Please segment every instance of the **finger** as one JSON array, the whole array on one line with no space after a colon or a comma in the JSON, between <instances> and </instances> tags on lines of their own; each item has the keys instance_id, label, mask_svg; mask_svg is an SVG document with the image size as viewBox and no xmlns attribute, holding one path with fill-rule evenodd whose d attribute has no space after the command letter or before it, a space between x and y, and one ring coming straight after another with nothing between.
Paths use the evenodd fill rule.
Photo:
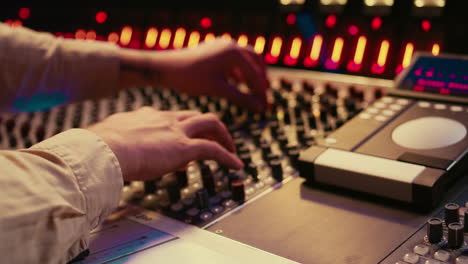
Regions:
<instances>
[{"instance_id":1,"label":"finger","mask_svg":"<svg viewBox=\"0 0 468 264\"><path fill-rule=\"evenodd\" d=\"M228 151L216 142L204 139L192 139L190 142L190 147L189 156L191 156L192 160L214 160L221 164L230 168L237 169L241 169L244 165L240 159L234 154Z\"/></svg>"},{"instance_id":2,"label":"finger","mask_svg":"<svg viewBox=\"0 0 468 264\"><path fill-rule=\"evenodd\" d=\"M189 118L180 123L186 135L191 138L200 138L211 139L219 143L231 152L235 152L235 149L232 138L230 134L224 124L218 119L216 115L210 113L196 116Z\"/></svg>"},{"instance_id":3,"label":"finger","mask_svg":"<svg viewBox=\"0 0 468 264\"><path fill-rule=\"evenodd\" d=\"M231 52L231 54L225 62L225 67L229 67L225 70L232 71L233 67L238 67L241 73L244 77L248 86L256 97L263 108L266 104L266 96L267 84L264 80L264 74L262 71L250 57L244 52L237 50L235 52Z\"/></svg>"},{"instance_id":4,"label":"finger","mask_svg":"<svg viewBox=\"0 0 468 264\"><path fill-rule=\"evenodd\" d=\"M223 91L223 96L224 96L230 101L238 105L246 107L251 110L257 112L261 112L263 109L263 107L259 102L258 98L251 94L242 93L238 88L228 83L227 81L223 80L218 80L216 87L221 87Z\"/></svg>"},{"instance_id":5,"label":"finger","mask_svg":"<svg viewBox=\"0 0 468 264\"><path fill-rule=\"evenodd\" d=\"M181 111L171 111L171 113L178 121L182 121L195 116L203 114L201 112L192 110L183 110Z\"/></svg>"}]
</instances>

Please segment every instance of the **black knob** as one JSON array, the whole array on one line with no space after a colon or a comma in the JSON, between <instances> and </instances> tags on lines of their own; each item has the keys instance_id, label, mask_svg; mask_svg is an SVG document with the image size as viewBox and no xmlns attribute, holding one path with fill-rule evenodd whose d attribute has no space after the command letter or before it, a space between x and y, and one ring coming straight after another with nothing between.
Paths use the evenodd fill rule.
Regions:
<instances>
[{"instance_id":1,"label":"black knob","mask_svg":"<svg viewBox=\"0 0 468 264\"><path fill-rule=\"evenodd\" d=\"M232 194L232 199L237 202L242 203L245 201L245 194L244 185L243 181L239 179L235 179L230 183L230 187Z\"/></svg>"},{"instance_id":2,"label":"black knob","mask_svg":"<svg viewBox=\"0 0 468 264\"><path fill-rule=\"evenodd\" d=\"M282 149L283 148L288 144L288 137L284 134L280 135L278 135L277 139Z\"/></svg>"},{"instance_id":3,"label":"black knob","mask_svg":"<svg viewBox=\"0 0 468 264\"><path fill-rule=\"evenodd\" d=\"M215 187L215 183L213 175L209 166L205 164L203 165L202 166L201 172L202 178L202 182L204 187L208 193L209 195L214 196L216 193Z\"/></svg>"},{"instance_id":4,"label":"black knob","mask_svg":"<svg viewBox=\"0 0 468 264\"><path fill-rule=\"evenodd\" d=\"M172 181L167 184L166 188L170 202L173 203L177 203L180 199L181 198L179 184L176 182L178 181Z\"/></svg>"},{"instance_id":5,"label":"black knob","mask_svg":"<svg viewBox=\"0 0 468 264\"><path fill-rule=\"evenodd\" d=\"M302 140L305 134L305 130L304 126L296 126L296 132L297 138L299 141L303 141Z\"/></svg>"},{"instance_id":6,"label":"black knob","mask_svg":"<svg viewBox=\"0 0 468 264\"><path fill-rule=\"evenodd\" d=\"M258 171L255 164L253 163L246 164L245 169L245 170L252 178L254 182L258 182L259 181L258 176Z\"/></svg>"},{"instance_id":7,"label":"black knob","mask_svg":"<svg viewBox=\"0 0 468 264\"><path fill-rule=\"evenodd\" d=\"M195 194L195 200L198 207L201 210L205 209L209 207L209 195L206 189L199 189Z\"/></svg>"},{"instance_id":8,"label":"black knob","mask_svg":"<svg viewBox=\"0 0 468 264\"><path fill-rule=\"evenodd\" d=\"M184 188L184 187L188 186L188 178L186 172L186 170L178 170L177 172L176 170L176 175L177 183L179 187L180 188Z\"/></svg>"},{"instance_id":9,"label":"black knob","mask_svg":"<svg viewBox=\"0 0 468 264\"><path fill-rule=\"evenodd\" d=\"M242 153L244 154L240 154L239 157L242 161L244 164L248 164L251 163L252 159L251 161L251 157L250 153Z\"/></svg>"},{"instance_id":10,"label":"black knob","mask_svg":"<svg viewBox=\"0 0 468 264\"><path fill-rule=\"evenodd\" d=\"M427 222L427 236L428 240L431 244L435 244L440 242L442 239L443 235L443 231L442 220L439 218L430 218Z\"/></svg>"},{"instance_id":11,"label":"black knob","mask_svg":"<svg viewBox=\"0 0 468 264\"><path fill-rule=\"evenodd\" d=\"M460 248L463 244L464 241L463 224L459 223L452 223L448 225L448 246L451 248Z\"/></svg>"},{"instance_id":12,"label":"black knob","mask_svg":"<svg viewBox=\"0 0 468 264\"><path fill-rule=\"evenodd\" d=\"M241 146L237 148L238 155L249 154L250 154L250 150L248 146L244 145Z\"/></svg>"},{"instance_id":13,"label":"black knob","mask_svg":"<svg viewBox=\"0 0 468 264\"><path fill-rule=\"evenodd\" d=\"M145 193L148 194L154 194L156 190L156 184L154 180L148 180L150 181L145 181L144 184Z\"/></svg>"},{"instance_id":14,"label":"black knob","mask_svg":"<svg viewBox=\"0 0 468 264\"><path fill-rule=\"evenodd\" d=\"M458 211L460 207L458 204L453 203L449 203L445 205L445 223L447 227L449 224L459 222L459 216Z\"/></svg>"},{"instance_id":15,"label":"black knob","mask_svg":"<svg viewBox=\"0 0 468 264\"><path fill-rule=\"evenodd\" d=\"M316 129L317 127L316 119L314 115L312 114L311 113L308 117L309 128L312 129Z\"/></svg>"},{"instance_id":16,"label":"black knob","mask_svg":"<svg viewBox=\"0 0 468 264\"><path fill-rule=\"evenodd\" d=\"M303 87L304 91L305 91L310 94L314 94L315 93L315 89L314 85L308 82L303 82Z\"/></svg>"},{"instance_id":17,"label":"black knob","mask_svg":"<svg viewBox=\"0 0 468 264\"><path fill-rule=\"evenodd\" d=\"M283 178L283 172L280 159L274 159L268 162L272 172L272 177L279 182L282 182Z\"/></svg>"},{"instance_id":18,"label":"black knob","mask_svg":"<svg viewBox=\"0 0 468 264\"><path fill-rule=\"evenodd\" d=\"M464 232L467 233L468 233L468 210L465 210L464 213Z\"/></svg>"}]
</instances>

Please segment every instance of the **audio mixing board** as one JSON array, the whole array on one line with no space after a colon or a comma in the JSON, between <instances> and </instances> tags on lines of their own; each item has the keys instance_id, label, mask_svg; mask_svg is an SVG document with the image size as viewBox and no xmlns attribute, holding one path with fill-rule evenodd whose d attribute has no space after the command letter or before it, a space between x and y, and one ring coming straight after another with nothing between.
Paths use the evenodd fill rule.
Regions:
<instances>
[{"instance_id":1,"label":"audio mixing board","mask_svg":"<svg viewBox=\"0 0 468 264\"><path fill-rule=\"evenodd\" d=\"M463 1L428 0L402 1L375 0L369 1L314 0L292 1L258 1L259 5L224 2L230 7L180 7L179 3L158 8L85 8L79 9L25 8L5 8L0 11L0 20L11 26L26 26L51 33L60 38L107 41L128 48L160 51L194 46L217 37L231 39L242 46L249 45L263 57L268 69L270 110L260 114L249 112L221 98L194 97L176 93L168 87L137 87L100 100L80 102L27 113L0 115L0 150L25 148L70 128L85 127L115 113L134 110L147 105L159 110L193 110L215 113L228 128L233 138L238 156L247 165L240 171L226 169L212 161L194 161L158 180L125 182L119 209L142 208L179 222L210 231L280 256L304 263L468 264L467 225L468 181L456 179L465 173L467 135L466 66L456 61L414 66L414 55L422 51L427 55L444 58L450 53L466 55L466 22ZM122 250L130 255L140 251L140 247L128 244L113 248L114 236L106 246L93 232L89 262L99 261L99 257ZM121 225L118 232L128 234L127 226ZM143 237L149 246L152 237ZM460 55L450 57L465 60Z\"/></svg>"},{"instance_id":2,"label":"audio mixing board","mask_svg":"<svg viewBox=\"0 0 468 264\"><path fill-rule=\"evenodd\" d=\"M2 115L0 126L0 142L3 149L15 149L28 147L40 141L70 128L83 127L103 119L113 113L133 110L145 106L151 106L160 110L177 110L188 109L216 113L228 128L233 138L239 157L247 166L241 171L231 171L219 166L214 161L195 161L179 171L168 174L159 180L126 182L123 190L121 206L130 203L161 212L182 221L202 227L242 205L247 204L298 176L297 168L300 151L314 145L317 138L323 137L342 125L352 118L376 98L383 96L390 81L366 79L353 76L336 78L334 74L318 73L313 75L279 69L270 69L270 89L269 99L273 106L271 112L256 114L247 111L222 99L202 97L191 97L176 93L169 89L150 87L140 87L121 92L114 97L95 101L87 101L53 108L49 110L15 115Z\"/></svg>"}]
</instances>

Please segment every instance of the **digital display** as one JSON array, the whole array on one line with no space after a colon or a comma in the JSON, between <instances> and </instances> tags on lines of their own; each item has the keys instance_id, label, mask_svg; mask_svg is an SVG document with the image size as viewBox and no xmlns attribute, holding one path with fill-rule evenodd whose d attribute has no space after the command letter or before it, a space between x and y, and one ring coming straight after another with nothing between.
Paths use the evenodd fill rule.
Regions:
<instances>
[{"instance_id":1,"label":"digital display","mask_svg":"<svg viewBox=\"0 0 468 264\"><path fill-rule=\"evenodd\" d=\"M410 90L425 93L434 93L438 94L468 97L468 58L464 57L448 56L417 55L413 63L403 75L398 84L396 89L405 90Z\"/></svg>"}]
</instances>

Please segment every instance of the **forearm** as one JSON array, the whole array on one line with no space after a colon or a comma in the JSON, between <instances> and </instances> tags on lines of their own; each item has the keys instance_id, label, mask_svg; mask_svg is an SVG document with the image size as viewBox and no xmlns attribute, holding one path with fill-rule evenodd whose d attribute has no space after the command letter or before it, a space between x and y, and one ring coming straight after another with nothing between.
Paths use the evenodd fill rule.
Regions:
<instances>
[{"instance_id":1,"label":"forearm","mask_svg":"<svg viewBox=\"0 0 468 264\"><path fill-rule=\"evenodd\" d=\"M122 186L122 176L117 159L104 142L92 133L82 129L76 129L59 134L28 149L17 151L0 151L0 166L2 170L0 177L0 184L2 188L0 207L2 214L0 218L0 232L5 243L0 243L0 251L5 261L11 263L65 263L88 247L88 241L89 231L106 218L118 204Z\"/></svg>"},{"instance_id":2,"label":"forearm","mask_svg":"<svg viewBox=\"0 0 468 264\"><path fill-rule=\"evenodd\" d=\"M58 38L48 33L40 33L24 28L12 28L0 23L0 62L2 69L0 73L0 108L4 111L25 111L44 110L40 107L46 108L70 102L103 97L112 95L118 91L119 71L118 45L96 41L95 42Z\"/></svg>"}]
</instances>

